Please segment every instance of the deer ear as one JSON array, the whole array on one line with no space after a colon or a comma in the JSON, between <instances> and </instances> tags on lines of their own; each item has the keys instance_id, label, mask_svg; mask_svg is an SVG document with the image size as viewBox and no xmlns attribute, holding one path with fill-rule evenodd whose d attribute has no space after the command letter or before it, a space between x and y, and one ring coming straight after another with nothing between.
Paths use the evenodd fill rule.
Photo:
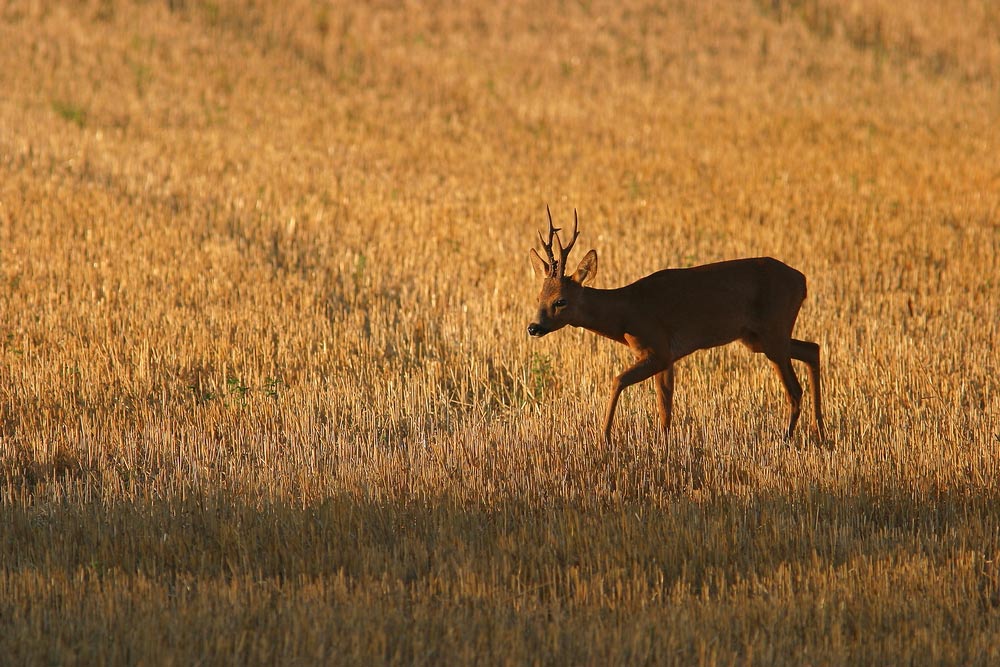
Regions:
<instances>
[{"instance_id":1,"label":"deer ear","mask_svg":"<svg viewBox=\"0 0 1000 667\"><path fill-rule=\"evenodd\" d=\"M549 272L549 265L537 252L534 248L531 248L529 255L534 273L543 277L547 276Z\"/></svg>"},{"instance_id":2,"label":"deer ear","mask_svg":"<svg viewBox=\"0 0 1000 667\"><path fill-rule=\"evenodd\" d=\"M597 267L598 263L596 250L591 249L584 257L581 261L576 271L572 277L573 280L582 285L593 280L596 275Z\"/></svg>"}]
</instances>

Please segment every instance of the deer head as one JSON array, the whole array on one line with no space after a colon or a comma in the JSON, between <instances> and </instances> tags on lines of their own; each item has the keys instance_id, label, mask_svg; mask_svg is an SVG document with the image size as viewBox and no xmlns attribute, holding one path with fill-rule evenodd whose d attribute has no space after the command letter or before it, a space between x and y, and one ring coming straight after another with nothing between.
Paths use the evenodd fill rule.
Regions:
<instances>
[{"instance_id":1,"label":"deer head","mask_svg":"<svg viewBox=\"0 0 1000 667\"><path fill-rule=\"evenodd\" d=\"M578 237L578 216L574 209L574 228L572 238L565 248L558 234L560 229L554 227L550 210L547 205L549 225L548 243L539 231L539 240L547 256L546 261L533 247L530 252L533 268L544 277L538 300L538 312L534 321L526 328L531 336L539 337L580 321L579 314L582 307L583 286L595 277L597 266L597 253L592 249L587 253L572 276L565 276L565 269L568 256ZM553 249L554 242L560 254L557 259Z\"/></svg>"}]
</instances>

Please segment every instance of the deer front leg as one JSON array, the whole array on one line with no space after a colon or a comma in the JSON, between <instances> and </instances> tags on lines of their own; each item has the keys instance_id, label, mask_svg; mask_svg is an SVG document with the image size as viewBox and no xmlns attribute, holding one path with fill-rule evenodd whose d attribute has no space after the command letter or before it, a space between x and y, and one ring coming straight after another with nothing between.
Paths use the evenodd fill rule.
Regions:
<instances>
[{"instance_id":1,"label":"deer front leg","mask_svg":"<svg viewBox=\"0 0 1000 667\"><path fill-rule=\"evenodd\" d=\"M645 380L662 371L667 367L666 363L655 357L649 356L639 360L632 366L615 378L606 415L604 431L605 443L610 447L610 433L617 404L621 392L629 386Z\"/></svg>"},{"instance_id":2,"label":"deer front leg","mask_svg":"<svg viewBox=\"0 0 1000 667\"><path fill-rule=\"evenodd\" d=\"M671 423L672 413L672 403L674 391L674 371L672 363L664 370L659 373L655 376L656 388L661 428L664 436L664 442L669 444L669 431Z\"/></svg>"}]
</instances>

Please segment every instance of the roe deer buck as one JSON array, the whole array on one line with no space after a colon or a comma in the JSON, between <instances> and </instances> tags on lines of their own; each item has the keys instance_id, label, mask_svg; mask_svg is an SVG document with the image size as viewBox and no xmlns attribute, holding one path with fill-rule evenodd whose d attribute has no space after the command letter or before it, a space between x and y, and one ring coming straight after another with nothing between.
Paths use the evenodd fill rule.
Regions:
<instances>
[{"instance_id":1,"label":"roe deer buck","mask_svg":"<svg viewBox=\"0 0 1000 667\"><path fill-rule=\"evenodd\" d=\"M540 337L568 325L584 328L628 346L635 357L635 363L614 379L604 425L604 440L610 445L610 432L619 395L627 387L655 376L660 423L666 438L670 427L674 386L674 363L692 352L740 340L752 351L765 354L781 377L791 410L785 438L791 438L799 417L802 389L790 363L793 358L808 364L817 430L823 438L820 392L820 354L818 344L790 337L806 291L805 275L779 261L769 257L725 261L691 268L662 270L618 289L597 289L586 286L596 275L598 253L590 249L571 276L565 274L566 262L579 234L575 209L573 237L564 249L547 206L549 222L548 243L538 233L547 261L533 247L530 252L534 267L544 275L536 319L526 327L531 336ZM558 258L553 251L553 241L558 245Z\"/></svg>"}]
</instances>

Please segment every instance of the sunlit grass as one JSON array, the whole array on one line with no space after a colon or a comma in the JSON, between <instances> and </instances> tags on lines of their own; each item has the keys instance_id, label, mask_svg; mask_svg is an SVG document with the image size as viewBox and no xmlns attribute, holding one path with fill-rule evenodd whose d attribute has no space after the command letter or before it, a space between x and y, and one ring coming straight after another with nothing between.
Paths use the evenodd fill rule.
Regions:
<instances>
[{"instance_id":1,"label":"sunlit grass","mask_svg":"<svg viewBox=\"0 0 1000 667\"><path fill-rule=\"evenodd\" d=\"M13 663L240 662L682 664L987 664L998 660L1000 405L997 382L1000 176L996 170L1000 21L989 3L676 3L663 8L625 4L342 7L304 1L280 8L227 2L11 4L0 9L0 516L0 647ZM631 387L620 402L611 448L599 436L611 378L629 362L624 348L577 329L530 341L525 332L539 289L526 257L548 204L561 221L580 210L579 254L598 249L598 287L617 286L663 267L772 254L806 273L810 286L795 335L822 345L827 441L815 439L808 391L797 438L782 442L786 411L779 381L766 361L738 346L691 355L679 365L670 447L659 439L652 387Z\"/></svg>"}]
</instances>

